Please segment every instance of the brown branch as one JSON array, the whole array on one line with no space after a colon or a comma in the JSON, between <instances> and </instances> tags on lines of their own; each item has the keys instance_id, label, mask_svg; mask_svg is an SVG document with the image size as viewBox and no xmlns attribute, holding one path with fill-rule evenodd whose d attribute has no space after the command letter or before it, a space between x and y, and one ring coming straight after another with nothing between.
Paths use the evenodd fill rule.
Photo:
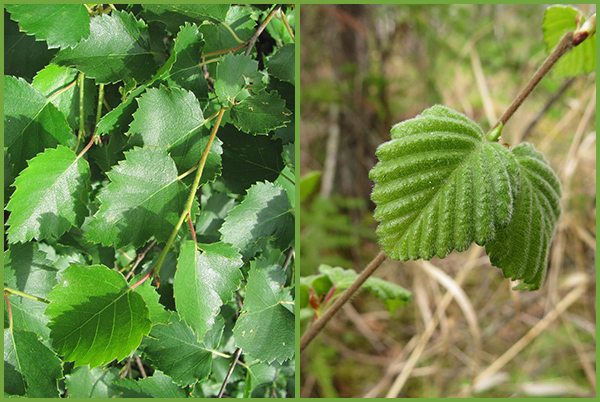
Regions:
<instances>
[{"instance_id":1,"label":"brown branch","mask_svg":"<svg viewBox=\"0 0 600 402\"><path fill-rule=\"evenodd\" d=\"M300 351L303 351L325 326L327 323L337 312L353 295L384 261L386 257L384 252L382 250L369 264L349 288L347 288L344 292L325 313L322 317L310 326L301 338L300 343Z\"/></svg>"},{"instance_id":2,"label":"brown branch","mask_svg":"<svg viewBox=\"0 0 600 402\"><path fill-rule=\"evenodd\" d=\"M228 372L224 380L220 390L218 394L217 398L222 398L224 391L232 373L238 361L242 351L242 348L238 348L235 353L234 355L234 359Z\"/></svg>"},{"instance_id":3,"label":"brown branch","mask_svg":"<svg viewBox=\"0 0 600 402\"><path fill-rule=\"evenodd\" d=\"M246 49L245 56L247 56L250 54L253 47L256 41L260 35L264 30L269 22L273 17L277 11L281 10L281 5L276 5L273 9L261 24L256 31L253 36L249 39L248 44L248 48Z\"/></svg>"}]
</instances>

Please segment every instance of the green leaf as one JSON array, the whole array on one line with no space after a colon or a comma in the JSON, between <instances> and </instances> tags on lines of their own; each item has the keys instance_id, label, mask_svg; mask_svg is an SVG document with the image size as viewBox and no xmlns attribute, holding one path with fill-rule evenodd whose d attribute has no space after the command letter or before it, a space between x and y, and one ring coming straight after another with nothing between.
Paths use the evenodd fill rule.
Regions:
<instances>
[{"instance_id":1,"label":"green leaf","mask_svg":"<svg viewBox=\"0 0 600 402\"><path fill-rule=\"evenodd\" d=\"M294 39L290 35L290 34L281 17L281 11L276 13L273 19L269 23L266 28L267 32L270 34L273 39L279 42L280 41L284 44L290 44L294 43ZM285 16L292 30L294 30L295 24L295 9L291 9L291 11L289 6L285 14Z\"/></svg>"},{"instance_id":2,"label":"green leaf","mask_svg":"<svg viewBox=\"0 0 600 402\"><path fill-rule=\"evenodd\" d=\"M30 81L35 75L40 70L49 63L52 58L57 53L57 49L48 49L46 42L37 42L34 37L28 36L24 32L20 32L18 24L10 19L10 15L5 12L4 15L4 74L24 78Z\"/></svg>"},{"instance_id":3,"label":"green leaf","mask_svg":"<svg viewBox=\"0 0 600 402\"><path fill-rule=\"evenodd\" d=\"M380 162L371 170L370 177L376 183L371 197L376 204L375 217L380 223L377 230L383 249L390 258L403 260L423 258L430 259L435 255L443 258L454 249L461 251L467 249L473 241L481 245L494 238L497 231L508 224L512 216L514 200L518 190L518 168L514 157L503 145L485 140L482 129L462 114L440 105L428 109L416 117L398 124L391 129L392 140L381 145L376 152Z\"/></svg>"},{"instance_id":4,"label":"green leaf","mask_svg":"<svg viewBox=\"0 0 600 402\"><path fill-rule=\"evenodd\" d=\"M47 347L39 341L37 335L33 332L5 329L4 334L4 392L11 395L21 395L32 398L58 398L59 394L57 381L62 378L62 364L59 358Z\"/></svg>"},{"instance_id":5,"label":"green leaf","mask_svg":"<svg viewBox=\"0 0 600 402\"><path fill-rule=\"evenodd\" d=\"M36 74L31 85L45 97L49 99L63 114L66 118L72 130L78 130L79 126L80 108L79 109L80 91L79 81L76 81L78 72L72 68L50 64ZM94 84L93 80L84 80L84 120L95 112L97 90ZM76 85L68 86L74 83Z\"/></svg>"},{"instance_id":6,"label":"green leaf","mask_svg":"<svg viewBox=\"0 0 600 402\"><path fill-rule=\"evenodd\" d=\"M192 91L203 104L208 102L208 86L201 65L204 42L197 26L186 23L179 32L174 42L173 53L176 55L177 59L169 73L165 75L164 80L170 87L178 87Z\"/></svg>"},{"instance_id":7,"label":"green leaf","mask_svg":"<svg viewBox=\"0 0 600 402\"><path fill-rule=\"evenodd\" d=\"M74 152L62 145L55 149L48 149L29 161L29 167L22 171L15 181L15 190L6 208L11 214L7 223L11 227L7 230L9 243L30 241L34 237L39 240L53 237L58 238L72 226L80 226L88 212L87 205L87 181L90 176L89 165L84 159L77 157Z\"/></svg>"},{"instance_id":8,"label":"green leaf","mask_svg":"<svg viewBox=\"0 0 600 402\"><path fill-rule=\"evenodd\" d=\"M257 91L265 87L262 81L262 74L258 72L258 63L249 56L240 55L234 55L228 52L219 62L216 69L215 92L222 105L233 105L241 94L248 95L248 88Z\"/></svg>"},{"instance_id":9,"label":"green leaf","mask_svg":"<svg viewBox=\"0 0 600 402\"><path fill-rule=\"evenodd\" d=\"M520 169L520 178L519 193L515 202L513 217L508 226L497 233L496 237L485 245L492 265L501 268L504 276L513 280L523 280L515 289L537 290L543 282L547 268L548 252L558 219L561 213L561 190L559 180L541 153L535 150L531 143L522 143L512 149Z\"/></svg>"},{"instance_id":10,"label":"green leaf","mask_svg":"<svg viewBox=\"0 0 600 402\"><path fill-rule=\"evenodd\" d=\"M190 191L177 177L178 173L174 162L163 149L135 148L125 153L126 159L106 174L111 181L98 196L102 204L89 225L88 236L90 240L107 245L113 244L117 248L130 244L139 247L153 236L159 241L166 241L174 229L183 210ZM192 210L192 217L197 213L197 204Z\"/></svg>"},{"instance_id":11,"label":"green leaf","mask_svg":"<svg viewBox=\"0 0 600 402\"><path fill-rule=\"evenodd\" d=\"M120 377L118 369L113 367L97 367L90 370L88 366L75 368L66 378L65 383L70 398L109 398L119 394L115 384Z\"/></svg>"},{"instance_id":12,"label":"green leaf","mask_svg":"<svg viewBox=\"0 0 600 402\"><path fill-rule=\"evenodd\" d=\"M555 5L547 8L544 15L543 26L544 41L548 54L552 51L566 32L574 30L577 28L576 18L579 13L581 16L581 24L585 19L585 15L579 10L570 6ZM575 76L584 73L588 73L596 71L596 35L593 35L563 55L553 68L553 74L557 77L562 77Z\"/></svg>"},{"instance_id":13,"label":"green leaf","mask_svg":"<svg viewBox=\"0 0 600 402\"><path fill-rule=\"evenodd\" d=\"M200 105L193 93L185 90L174 88L168 89L162 87L148 89L138 100L139 107L134 116L134 120L129 128L134 140L150 147L160 147L168 151L175 162L179 172L183 173L197 165L208 143L210 136ZM200 185L215 179L220 172L222 151L221 142L217 139L213 143L202 174Z\"/></svg>"},{"instance_id":14,"label":"green leaf","mask_svg":"<svg viewBox=\"0 0 600 402\"><path fill-rule=\"evenodd\" d=\"M211 371L212 361L212 351L218 346L223 330L223 321L218 319L216 323L206 335L203 342L199 342L195 333L178 317L177 313L173 313L169 325L157 325L153 327L149 338L144 341L143 346L144 352L152 362L153 366L170 376L177 385L182 386L192 385L208 377Z\"/></svg>"},{"instance_id":15,"label":"green leaf","mask_svg":"<svg viewBox=\"0 0 600 402\"><path fill-rule=\"evenodd\" d=\"M159 21L164 23L169 31L174 34L178 32L181 26L187 22L199 24L206 20L217 22L225 21L225 18L230 8L229 4L143 4L144 16L147 21Z\"/></svg>"},{"instance_id":16,"label":"green leaf","mask_svg":"<svg viewBox=\"0 0 600 402\"><path fill-rule=\"evenodd\" d=\"M277 128L273 132L272 139L281 139L282 144L286 145L295 142L295 115L293 112L295 109L295 95L296 91L294 85L280 80L275 77L271 76L266 91L271 93L276 91L282 98L285 102L286 109L291 111L289 118L290 119L285 126Z\"/></svg>"},{"instance_id":17,"label":"green leaf","mask_svg":"<svg viewBox=\"0 0 600 402\"><path fill-rule=\"evenodd\" d=\"M24 169L27 161L47 148L52 148L59 144L68 145L75 145L73 135L63 114L43 96L23 79L9 76L4 76L4 146L8 148L8 152L10 156L10 162L14 167L14 174Z\"/></svg>"},{"instance_id":18,"label":"green leaf","mask_svg":"<svg viewBox=\"0 0 600 402\"><path fill-rule=\"evenodd\" d=\"M237 193L243 193L251 184L261 181L275 181L284 167L281 142L272 140L268 137L248 135L237 130L230 124L220 128L217 135L223 141L223 171L222 176L230 190Z\"/></svg>"},{"instance_id":19,"label":"green leaf","mask_svg":"<svg viewBox=\"0 0 600 402\"><path fill-rule=\"evenodd\" d=\"M292 84L295 84L295 48L294 44L289 44L280 48L271 58L267 63L267 67L269 74L274 76L283 81L286 81Z\"/></svg>"},{"instance_id":20,"label":"green leaf","mask_svg":"<svg viewBox=\"0 0 600 402\"><path fill-rule=\"evenodd\" d=\"M285 191L282 187L267 182L265 183L257 183L250 188L244 200L230 211L220 231L222 235L221 240L226 243L230 243L239 248L245 261L252 258L260 248L259 243L262 238L269 238L274 245L284 250L293 238L294 232L294 219L291 213L292 209Z\"/></svg>"},{"instance_id":21,"label":"green leaf","mask_svg":"<svg viewBox=\"0 0 600 402\"><path fill-rule=\"evenodd\" d=\"M53 267L53 262L47 259L47 254L40 249L38 243L32 242L12 244L5 253L4 266L4 282L7 287L35 296L45 298L57 283L57 268ZM31 331L48 340L49 330L46 326L48 322L48 317L43 315L47 305L38 301L23 297L10 295L9 297L12 309L13 325L15 329Z\"/></svg>"},{"instance_id":22,"label":"green leaf","mask_svg":"<svg viewBox=\"0 0 600 402\"><path fill-rule=\"evenodd\" d=\"M230 112L231 122L240 130L247 133L258 134L266 134L270 131L280 127L284 127L290 120L291 112L285 108L285 101L279 97L277 93L273 92L271 93L262 93L246 98L239 103L234 105Z\"/></svg>"},{"instance_id":23,"label":"green leaf","mask_svg":"<svg viewBox=\"0 0 600 402\"><path fill-rule=\"evenodd\" d=\"M161 372L156 370L152 376L147 378L143 378L136 381L126 378L115 384L116 388L122 393L122 398L184 398L187 396L185 391L172 382L172 379Z\"/></svg>"},{"instance_id":24,"label":"green leaf","mask_svg":"<svg viewBox=\"0 0 600 402\"><path fill-rule=\"evenodd\" d=\"M249 39L255 31L256 21L252 19L252 14L246 12L240 6L233 6L227 15L226 19L226 23L229 27L222 23L206 22L199 26L199 30L202 34L205 42L204 53L211 53L220 51L224 49L230 49L242 44L234 37L229 28L233 30L238 38L243 41Z\"/></svg>"},{"instance_id":25,"label":"green leaf","mask_svg":"<svg viewBox=\"0 0 600 402\"><path fill-rule=\"evenodd\" d=\"M196 220L195 226L196 234L198 242L209 243L218 242L221 236L218 231L228 213L235 205L235 200L224 193L215 191L211 192L208 197L205 195L208 189L206 185L203 190L201 211Z\"/></svg>"},{"instance_id":26,"label":"green leaf","mask_svg":"<svg viewBox=\"0 0 600 402\"><path fill-rule=\"evenodd\" d=\"M137 19L130 13L113 10L110 15L102 15L92 18L90 25L90 36L83 40L72 49L62 49L52 61L57 64L76 67L90 78L94 78L97 83L112 83L134 79L138 82L146 81L156 71L157 66L153 56L150 52L149 37L147 31L147 27L143 21Z\"/></svg>"},{"instance_id":27,"label":"green leaf","mask_svg":"<svg viewBox=\"0 0 600 402\"><path fill-rule=\"evenodd\" d=\"M321 179L322 173L321 171L312 171L303 175L300 180L300 200L301 202L305 200L317 191Z\"/></svg>"},{"instance_id":28,"label":"green leaf","mask_svg":"<svg viewBox=\"0 0 600 402\"><path fill-rule=\"evenodd\" d=\"M63 48L75 46L80 40L87 37L90 32L90 18L89 13L83 4L14 4L4 6L11 15L11 19L18 22L20 29L28 34L36 37L36 40L46 40L49 48L54 48L58 47Z\"/></svg>"},{"instance_id":29,"label":"green leaf","mask_svg":"<svg viewBox=\"0 0 600 402\"><path fill-rule=\"evenodd\" d=\"M135 292L139 293L144 300L148 308L152 325L161 324L168 324L170 318L171 312L165 310L164 306L159 302L160 296L157 292L156 288L152 286L150 280L146 280L145 282L135 288ZM142 278L140 277L135 277L130 282L130 284L135 283Z\"/></svg>"},{"instance_id":30,"label":"green leaf","mask_svg":"<svg viewBox=\"0 0 600 402\"><path fill-rule=\"evenodd\" d=\"M231 245L224 243L202 244L197 245L192 241L187 241L181 249L173 285L176 306L179 314L194 331L199 339L203 338L207 331L214 325L221 306L232 298L233 292L237 290L243 278L240 268L243 264L241 256Z\"/></svg>"},{"instance_id":31,"label":"green leaf","mask_svg":"<svg viewBox=\"0 0 600 402\"><path fill-rule=\"evenodd\" d=\"M269 363L276 360L280 363L293 357L295 348L295 322L294 315L290 310L282 305L284 298L285 273L280 266L263 259L250 261L250 268L246 288L246 295L242 309L242 313L239 317L233 330L236 346L243 348L244 352L261 361Z\"/></svg>"},{"instance_id":32,"label":"green leaf","mask_svg":"<svg viewBox=\"0 0 600 402\"><path fill-rule=\"evenodd\" d=\"M393 314L398 307L405 305L411 301L412 293L400 286L379 278L369 277L360 288L370 292L376 297L384 302L390 314ZM359 275L352 269L345 269L338 267L333 268L326 265L320 265L318 269L323 274L327 276L333 286L336 286L338 292L347 289L355 282Z\"/></svg>"},{"instance_id":33,"label":"green leaf","mask_svg":"<svg viewBox=\"0 0 600 402\"><path fill-rule=\"evenodd\" d=\"M121 360L138 347L144 335L149 333L151 325L148 309L142 297L130 289L122 275L118 272L101 265L85 266L78 264L73 264L62 273L62 282L57 285L48 296L50 303L45 312L51 319L49 325L53 347L68 361L74 361L76 366L89 364L92 368L109 362L114 359Z\"/></svg>"}]
</instances>

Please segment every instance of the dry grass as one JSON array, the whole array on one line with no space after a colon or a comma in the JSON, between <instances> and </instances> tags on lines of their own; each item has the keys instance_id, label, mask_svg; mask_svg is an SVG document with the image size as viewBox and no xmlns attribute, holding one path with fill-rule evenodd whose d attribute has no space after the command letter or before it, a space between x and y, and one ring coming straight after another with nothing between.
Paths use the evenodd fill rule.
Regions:
<instances>
[{"instance_id":1,"label":"dry grass","mask_svg":"<svg viewBox=\"0 0 600 402\"><path fill-rule=\"evenodd\" d=\"M542 289L536 292L515 292L497 268L491 267L483 249L475 246L463 253L455 252L442 260L407 262L386 261L375 275L402 285L413 292L413 302L390 317L383 305L366 294L358 295L328 326L301 358L301 397L503 397L554 396L594 397L596 393L596 152L596 103L595 74L578 77L527 137L545 155L561 179L563 191L563 210L551 248L548 276ZM496 39L491 33L503 28L527 6L506 7L495 14L490 23L475 26L467 41L440 34L440 55L448 47L457 50L457 60L432 72L443 103L463 112L483 125L492 125L543 59L543 50L535 45L540 35L519 46L536 48L522 64L493 69L480 52ZM386 89L395 121L411 117L429 105L427 93L418 88L418 69L404 53L411 41L419 40L409 30L393 49L398 57L390 57L383 69L391 80ZM327 102L306 102L302 99L301 172L324 169L327 157L325 146L332 123ZM512 144L520 143L525 128L559 85L548 79L525 103L505 128L503 140ZM310 46L312 33L322 49L326 46L314 29L327 25L326 21L310 22L310 6L302 5L302 46ZM355 267L358 272L379 249L373 242L363 239L357 250L336 250L341 254L354 255ZM302 70L301 92L320 80L319 74L333 74L327 67L320 67L313 57ZM370 211L365 211L358 224L374 225L369 218ZM380 141L387 133L364 133ZM336 169L342 169L343 160L338 160Z\"/></svg>"}]
</instances>

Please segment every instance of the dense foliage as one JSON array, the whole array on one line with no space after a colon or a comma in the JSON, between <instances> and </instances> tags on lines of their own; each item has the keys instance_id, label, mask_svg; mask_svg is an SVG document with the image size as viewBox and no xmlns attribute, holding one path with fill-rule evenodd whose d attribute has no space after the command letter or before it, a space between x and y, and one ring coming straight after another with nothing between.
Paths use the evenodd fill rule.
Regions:
<instances>
[{"instance_id":1,"label":"dense foliage","mask_svg":"<svg viewBox=\"0 0 600 402\"><path fill-rule=\"evenodd\" d=\"M294 10L282 6L172 5L85 6L74 5L6 5L6 30L4 94L5 156L5 319L4 323L5 395L36 397L215 397L223 385L228 396L294 396L294 207L295 203L294 100Z\"/></svg>"}]
</instances>

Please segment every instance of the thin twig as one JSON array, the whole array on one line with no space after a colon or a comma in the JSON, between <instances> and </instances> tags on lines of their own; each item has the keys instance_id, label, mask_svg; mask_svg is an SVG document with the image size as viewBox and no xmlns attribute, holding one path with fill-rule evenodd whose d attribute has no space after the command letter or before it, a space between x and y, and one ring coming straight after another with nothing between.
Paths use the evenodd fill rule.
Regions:
<instances>
[{"instance_id":1,"label":"thin twig","mask_svg":"<svg viewBox=\"0 0 600 402\"><path fill-rule=\"evenodd\" d=\"M190 212L199 184L203 169L211 147L221 122L223 116L225 112L225 108L221 108L218 113L217 117L206 147L199 163L195 178L191 188L189 196L185 207L176 226L166 244L161 254L157 263L153 269L155 272L157 279L161 267L166 255L185 219Z\"/></svg>"},{"instance_id":2,"label":"thin twig","mask_svg":"<svg viewBox=\"0 0 600 402\"><path fill-rule=\"evenodd\" d=\"M286 271L287 267L289 264L292 258L293 257L295 256L295 252L293 247L288 247L286 258L283 264L282 269L284 271Z\"/></svg>"},{"instance_id":3,"label":"thin twig","mask_svg":"<svg viewBox=\"0 0 600 402\"><path fill-rule=\"evenodd\" d=\"M188 222L190 230L194 243L197 243L196 235L194 227L191 218L191 216L188 212Z\"/></svg>"},{"instance_id":4,"label":"thin twig","mask_svg":"<svg viewBox=\"0 0 600 402\"><path fill-rule=\"evenodd\" d=\"M242 348L238 348L235 353L234 355L234 359L226 376L219 392L217 398L222 398L224 391L232 373L238 361L242 351Z\"/></svg>"},{"instance_id":5,"label":"thin twig","mask_svg":"<svg viewBox=\"0 0 600 402\"><path fill-rule=\"evenodd\" d=\"M144 378L148 378L139 356L135 355L134 358L136 362L141 375Z\"/></svg>"},{"instance_id":6,"label":"thin twig","mask_svg":"<svg viewBox=\"0 0 600 402\"><path fill-rule=\"evenodd\" d=\"M251 52L254 45L256 41L260 35L266 27L269 22L273 17L276 13L278 11L281 9L281 5L276 5L273 9L261 24L256 31L253 36L249 39L248 44L248 48L246 49L245 56L248 56Z\"/></svg>"},{"instance_id":7,"label":"thin twig","mask_svg":"<svg viewBox=\"0 0 600 402\"><path fill-rule=\"evenodd\" d=\"M34 300L42 302L46 304L48 304L51 302L43 298L32 295L13 289L6 287L4 287L5 296L7 292L8 293L28 298Z\"/></svg>"},{"instance_id":8,"label":"thin twig","mask_svg":"<svg viewBox=\"0 0 600 402\"><path fill-rule=\"evenodd\" d=\"M295 36L293 31L291 27L288 22L283 10L281 10L282 19L293 41L295 42Z\"/></svg>"},{"instance_id":9,"label":"thin twig","mask_svg":"<svg viewBox=\"0 0 600 402\"><path fill-rule=\"evenodd\" d=\"M139 264L145 257L146 254L157 242L155 238L142 252L142 253L138 254L134 261L131 263L133 264L126 278L126 280L128 280L135 270Z\"/></svg>"},{"instance_id":10,"label":"thin twig","mask_svg":"<svg viewBox=\"0 0 600 402\"><path fill-rule=\"evenodd\" d=\"M550 70L555 63L568 51L573 47L573 31L565 33L557 45L540 68L536 72L521 92L515 99L496 124L492 129L496 128L500 123L505 124L542 79Z\"/></svg>"},{"instance_id":11,"label":"thin twig","mask_svg":"<svg viewBox=\"0 0 600 402\"><path fill-rule=\"evenodd\" d=\"M308 345L325 326L327 323L337 312L353 295L384 261L386 257L384 252L382 250L369 264L365 269L346 291L345 291L323 315L320 319L313 323L307 330L301 338L300 343L300 351L303 351Z\"/></svg>"}]
</instances>

